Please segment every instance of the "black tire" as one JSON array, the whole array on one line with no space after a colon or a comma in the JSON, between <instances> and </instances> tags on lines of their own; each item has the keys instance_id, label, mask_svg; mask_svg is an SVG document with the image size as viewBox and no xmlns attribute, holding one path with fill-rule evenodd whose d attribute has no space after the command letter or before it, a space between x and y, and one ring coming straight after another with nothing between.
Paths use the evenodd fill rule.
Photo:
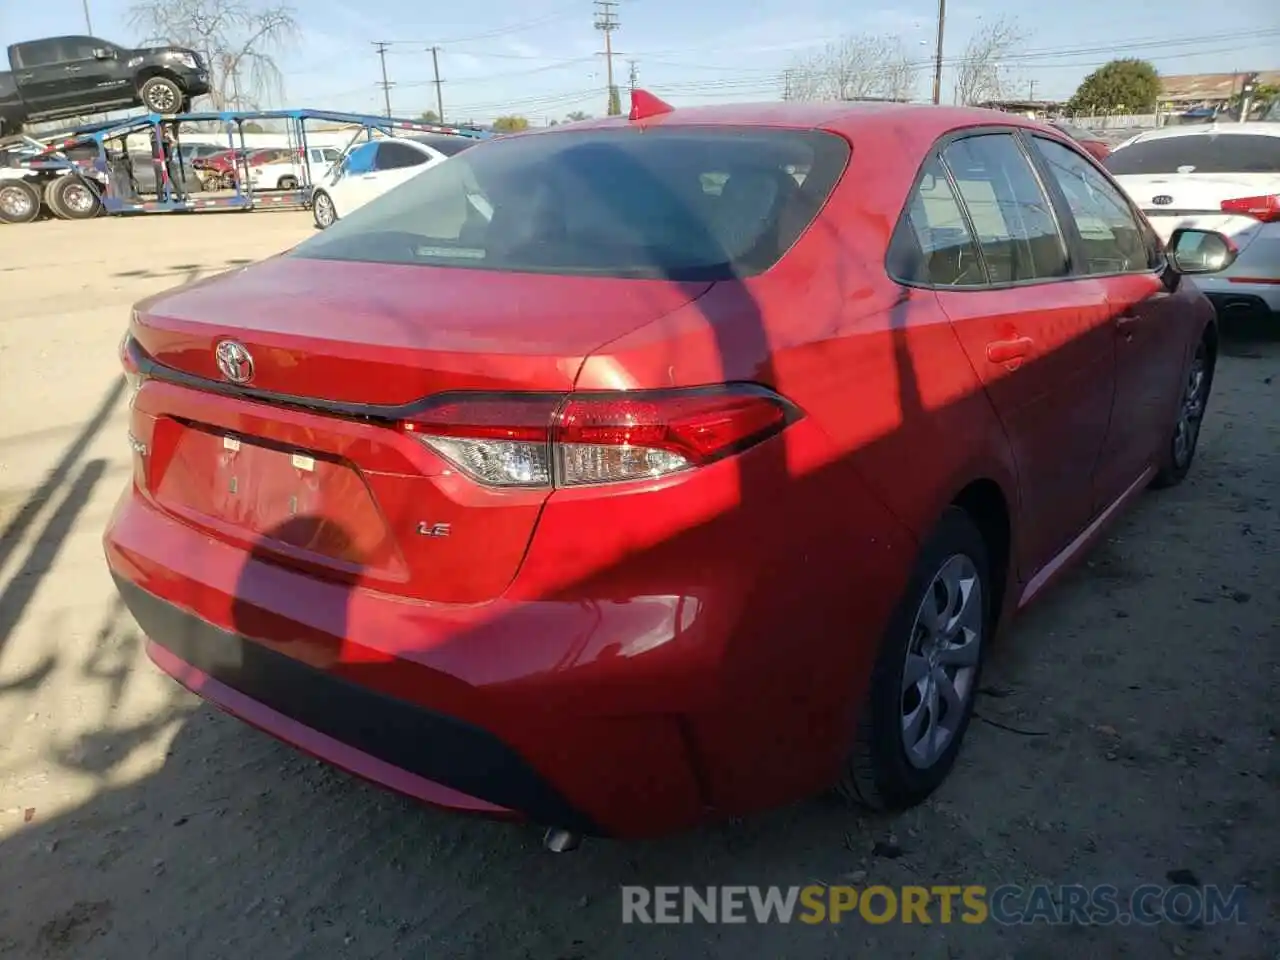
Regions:
<instances>
[{"instance_id":1,"label":"black tire","mask_svg":"<svg viewBox=\"0 0 1280 960\"><path fill-rule=\"evenodd\" d=\"M277 185L277 189L282 190L293 190L298 188L298 181L296 177L289 175L279 178Z\"/></svg>"},{"instance_id":2,"label":"black tire","mask_svg":"<svg viewBox=\"0 0 1280 960\"><path fill-rule=\"evenodd\" d=\"M1164 449L1160 467L1150 486L1155 489L1163 489L1175 486L1184 480L1193 464L1201 427L1211 393L1216 357L1207 329L1198 343L1190 365L1184 377L1175 423Z\"/></svg>"},{"instance_id":3,"label":"black tire","mask_svg":"<svg viewBox=\"0 0 1280 960\"><path fill-rule=\"evenodd\" d=\"M46 202L56 215L63 219L76 220L87 220L98 216L102 210L102 203L98 190L94 184L85 178L75 175L64 175L55 179L46 190Z\"/></svg>"},{"instance_id":4,"label":"black tire","mask_svg":"<svg viewBox=\"0 0 1280 960\"><path fill-rule=\"evenodd\" d=\"M892 616L877 656L867 697L861 711L854 745L837 788L845 800L876 811L902 810L920 804L943 782L953 766L971 720L983 662L994 622L991 606L993 598L988 549L981 533L967 512L953 506L946 511L922 547L901 601ZM950 710L937 710L937 718L946 718L952 732L932 763L923 767L909 759L903 723L905 705L915 698L919 711L927 710L915 684L904 690L908 653L918 644L918 613L942 596L934 588L935 580L944 570L971 570L979 595L976 601L968 594L978 632L974 663L965 667L964 691L955 717ZM925 655L924 664L934 663Z\"/></svg>"},{"instance_id":5,"label":"black tire","mask_svg":"<svg viewBox=\"0 0 1280 960\"><path fill-rule=\"evenodd\" d=\"M324 190L318 190L313 194L311 203L315 225L317 229L326 229L334 224L338 218L333 202L329 195Z\"/></svg>"},{"instance_id":6,"label":"black tire","mask_svg":"<svg viewBox=\"0 0 1280 960\"><path fill-rule=\"evenodd\" d=\"M185 95L180 85L169 77L157 76L144 81L139 90L139 97L145 109L154 114L171 115L182 111Z\"/></svg>"},{"instance_id":7,"label":"black tire","mask_svg":"<svg viewBox=\"0 0 1280 960\"><path fill-rule=\"evenodd\" d=\"M25 180L2 180L0 184L0 223L14 224L31 222L38 217L41 207L41 192Z\"/></svg>"},{"instance_id":8,"label":"black tire","mask_svg":"<svg viewBox=\"0 0 1280 960\"><path fill-rule=\"evenodd\" d=\"M44 204L53 216L59 219L70 219L57 207L57 199L54 195L54 187L56 186L58 178L54 178L45 183L42 192L42 199Z\"/></svg>"}]
</instances>

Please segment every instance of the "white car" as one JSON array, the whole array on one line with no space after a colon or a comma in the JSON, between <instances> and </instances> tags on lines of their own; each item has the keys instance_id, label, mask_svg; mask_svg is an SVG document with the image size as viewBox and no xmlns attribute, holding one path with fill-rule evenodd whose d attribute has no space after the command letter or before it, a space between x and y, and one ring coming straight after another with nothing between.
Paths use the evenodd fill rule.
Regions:
<instances>
[{"instance_id":1,"label":"white car","mask_svg":"<svg viewBox=\"0 0 1280 960\"><path fill-rule=\"evenodd\" d=\"M424 133L403 137L385 138L362 143L354 147L317 186L312 196L313 215L317 228L324 229L340 218L429 168L442 162L481 141L472 138L445 134Z\"/></svg>"},{"instance_id":2,"label":"white car","mask_svg":"<svg viewBox=\"0 0 1280 960\"><path fill-rule=\"evenodd\" d=\"M1233 265L1220 273L1196 277L1196 282L1223 315L1280 316L1280 122L1228 122L1205 125L1177 126L1141 134L1119 147L1103 163L1145 214L1165 242L1176 228L1189 227L1218 231L1230 237L1240 252Z\"/></svg>"},{"instance_id":3,"label":"white car","mask_svg":"<svg viewBox=\"0 0 1280 960\"><path fill-rule=\"evenodd\" d=\"M289 159L249 167L252 185L255 190L284 190L295 189L307 183L318 184L324 180L341 157L341 151L331 147L308 147L309 173L300 156Z\"/></svg>"}]
</instances>

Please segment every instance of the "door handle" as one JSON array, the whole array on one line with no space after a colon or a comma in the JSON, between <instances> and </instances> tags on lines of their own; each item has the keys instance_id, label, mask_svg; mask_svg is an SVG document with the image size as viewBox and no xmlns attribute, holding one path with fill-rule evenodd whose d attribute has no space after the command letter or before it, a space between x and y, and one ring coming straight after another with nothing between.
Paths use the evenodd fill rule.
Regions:
<instances>
[{"instance_id":1,"label":"door handle","mask_svg":"<svg viewBox=\"0 0 1280 960\"><path fill-rule=\"evenodd\" d=\"M27 73L25 74L21 74L17 76L17 80L22 81L28 81L33 80L35 75L32 73Z\"/></svg>"},{"instance_id":2,"label":"door handle","mask_svg":"<svg viewBox=\"0 0 1280 960\"><path fill-rule=\"evenodd\" d=\"M1035 342L1029 337L1017 337L992 342L987 345L986 350L987 359L993 363L1009 365L1010 369L1015 369L1031 352Z\"/></svg>"},{"instance_id":3,"label":"door handle","mask_svg":"<svg viewBox=\"0 0 1280 960\"><path fill-rule=\"evenodd\" d=\"M76 73L80 72L81 68L74 66L68 66L64 68L66 72L71 73Z\"/></svg>"},{"instance_id":4,"label":"door handle","mask_svg":"<svg viewBox=\"0 0 1280 960\"><path fill-rule=\"evenodd\" d=\"M1115 319L1116 326L1122 329L1128 328L1138 323L1140 319L1138 315L1130 312L1126 312L1118 315Z\"/></svg>"}]
</instances>

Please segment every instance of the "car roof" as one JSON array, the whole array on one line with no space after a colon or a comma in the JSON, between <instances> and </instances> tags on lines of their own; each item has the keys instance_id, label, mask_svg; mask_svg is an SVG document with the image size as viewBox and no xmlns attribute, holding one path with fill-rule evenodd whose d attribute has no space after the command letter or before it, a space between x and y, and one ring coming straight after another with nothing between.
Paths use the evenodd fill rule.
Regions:
<instances>
[{"instance_id":1,"label":"car roof","mask_svg":"<svg viewBox=\"0 0 1280 960\"><path fill-rule=\"evenodd\" d=\"M1220 123L1183 126L1177 125L1144 132L1139 134L1127 141L1126 145L1156 140L1195 136L1218 135L1256 135L1280 137L1280 122L1262 121L1247 121L1243 123L1234 120Z\"/></svg>"},{"instance_id":2,"label":"car roof","mask_svg":"<svg viewBox=\"0 0 1280 960\"><path fill-rule=\"evenodd\" d=\"M626 116L595 118L564 125L528 131L528 135L553 135L591 129L625 128L636 123L652 126L766 126L802 129L826 129L851 134L871 129L899 128L914 140L932 140L952 130L983 125L999 125L1056 131L1046 123L991 109L892 102L767 102L684 107L637 122L630 121Z\"/></svg>"}]
</instances>

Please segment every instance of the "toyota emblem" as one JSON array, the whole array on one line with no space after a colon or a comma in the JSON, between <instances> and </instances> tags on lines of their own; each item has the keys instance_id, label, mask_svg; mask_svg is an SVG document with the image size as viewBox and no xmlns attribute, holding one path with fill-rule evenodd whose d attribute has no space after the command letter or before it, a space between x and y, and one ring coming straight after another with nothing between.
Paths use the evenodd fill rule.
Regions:
<instances>
[{"instance_id":1,"label":"toyota emblem","mask_svg":"<svg viewBox=\"0 0 1280 960\"><path fill-rule=\"evenodd\" d=\"M254 375L254 364L252 356L241 343L231 340L224 340L217 345L215 353L218 368L228 381L238 384L248 383Z\"/></svg>"},{"instance_id":2,"label":"toyota emblem","mask_svg":"<svg viewBox=\"0 0 1280 960\"><path fill-rule=\"evenodd\" d=\"M1173 197L1168 195L1157 195L1152 200L1152 204L1164 206L1173 203Z\"/></svg>"}]
</instances>

